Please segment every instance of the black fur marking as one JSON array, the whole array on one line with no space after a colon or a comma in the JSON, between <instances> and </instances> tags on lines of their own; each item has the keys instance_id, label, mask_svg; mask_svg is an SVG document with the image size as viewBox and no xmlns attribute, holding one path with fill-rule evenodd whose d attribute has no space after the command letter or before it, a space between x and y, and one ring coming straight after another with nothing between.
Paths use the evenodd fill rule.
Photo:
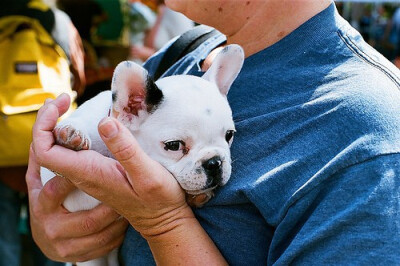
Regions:
<instances>
[{"instance_id":1,"label":"black fur marking","mask_svg":"<svg viewBox=\"0 0 400 266\"><path fill-rule=\"evenodd\" d=\"M163 98L163 94L162 92L155 83L153 79L149 76L148 75L146 82L146 99L147 111L149 112L154 111L161 102L162 102Z\"/></svg>"},{"instance_id":2,"label":"black fur marking","mask_svg":"<svg viewBox=\"0 0 400 266\"><path fill-rule=\"evenodd\" d=\"M227 53L230 49L230 47L229 46L225 46L221 51L221 53Z\"/></svg>"},{"instance_id":3,"label":"black fur marking","mask_svg":"<svg viewBox=\"0 0 400 266\"><path fill-rule=\"evenodd\" d=\"M125 61L125 63L126 67L130 68L132 65L130 61Z\"/></svg>"},{"instance_id":4,"label":"black fur marking","mask_svg":"<svg viewBox=\"0 0 400 266\"><path fill-rule=\"evenodd\" d=\"M112 93L112 102L115 103L117 99L117 92L115 91L113 92Z\"/></svg>"}]
</instances>

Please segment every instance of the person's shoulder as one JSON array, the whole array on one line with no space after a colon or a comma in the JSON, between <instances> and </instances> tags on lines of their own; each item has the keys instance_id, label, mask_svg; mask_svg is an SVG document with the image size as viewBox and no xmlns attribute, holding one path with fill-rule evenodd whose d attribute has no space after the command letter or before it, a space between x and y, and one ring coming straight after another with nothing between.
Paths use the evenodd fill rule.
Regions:
<instances>
[{"instance_id":1,"label":"person's shoulder","mask_svg":"<svg viewBox=\"0 0 400 266\"><path fill-rule=\"evenodd\" d=\"M329 74L331 79L332 92L340 96L341 105L350 111L348 115L355 115L361 118L364 117L372 122L376 119L380 119L383 117L400 119L400 70L393 64L362 39L358 32L349 26L345 26L339 30L338 34L344 45L341 53L337 55L339 62L336 67L332 68Z\"/></svg>"},{"instance_id":2,"label":"person's shoulder","mask_svg":"<svg viewBox=\"0 0 400 266\"><path fill-rule=\"evenodd\" d=\"M368 81L377 77L383 77L383 83L385 83L389 78L395 85L400 87L400 72L398 68L374 48L366 42L357 30L356 30L347 23L343 23L337 32L338 36L342 43L338 46L340 50L336 50L337 55L345 62L344 64L349 70L356 71L367 77Z\"/></svg>"},{"instance_id":3,"label":"person's shoulder","mask_svg":"<svg viewBox=\"0 0 400 266\"><path fill-rule=\"evenodd\" d=\"M343 122L354 127L358 126L360 129L370 131L379 130L383 132L399 130L400 120L400 88L399 83L390 76L380 70L361 67L360 71L353 73L349 73L351 76L341 82L333 83L332 86L338 86L333 88L331 94L337 95L337 101L340 118Z\"/></svg>"}]
</instances>

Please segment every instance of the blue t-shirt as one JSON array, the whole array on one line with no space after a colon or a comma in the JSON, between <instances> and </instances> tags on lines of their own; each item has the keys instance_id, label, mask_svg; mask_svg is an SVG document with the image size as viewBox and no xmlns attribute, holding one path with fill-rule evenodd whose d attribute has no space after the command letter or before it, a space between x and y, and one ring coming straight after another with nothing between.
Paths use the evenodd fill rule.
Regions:
<instances>
[{"instance_id":1,"label":"blue t-shirt","mask_svg":"<svg viewBox=\"0 0 400 266\"><path fill-rule=\"evenodd\" d=\"M232 265L287 265L291 263L311 265L333 264L358 265L398 265L400 261L400 112L399 70L364 42L359 34L342 19L332 4L279 42L247 58L241 72L231 88L228 98L232 108L237 131L232 147L233 170L230 182L216 192L216 196L202 208L194 210L197 218L227 260ZM122 257L126 265L150 265L154 263L146 241L133 229L129 228L122 249ZM216 36L206 42L167 71L166 75L183 74L200 75L199 63L214 48L226 39L222 36ZM145 65L151 74L159 62L160 56L155 56Z\"/></svg>"}]
</instances>

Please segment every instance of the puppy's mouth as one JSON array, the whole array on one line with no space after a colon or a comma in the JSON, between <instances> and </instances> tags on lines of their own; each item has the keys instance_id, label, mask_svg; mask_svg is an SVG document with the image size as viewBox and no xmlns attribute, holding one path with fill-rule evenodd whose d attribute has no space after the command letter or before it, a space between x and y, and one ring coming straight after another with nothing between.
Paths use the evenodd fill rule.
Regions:
<instances>
[{"instance_id":1,"label":"puppy's mouth","mask_svg":"<svg viewBox=\"0 0 400 266\"><path fill-rule=\"evenodd\" d=\"M197 195L202 194L213 191L215 189L220 185L217 185L206 189L200 190L185 190L186 193L192 195Z\"/></svg>"}]
</instances>

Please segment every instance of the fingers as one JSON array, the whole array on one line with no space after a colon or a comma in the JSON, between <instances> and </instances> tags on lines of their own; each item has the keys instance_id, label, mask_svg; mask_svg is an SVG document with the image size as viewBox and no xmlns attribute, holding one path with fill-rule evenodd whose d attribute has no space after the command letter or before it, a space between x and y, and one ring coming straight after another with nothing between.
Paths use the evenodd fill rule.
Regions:
<instances>
[{"instance_id":1,"label":"fingers","mask_svg":"<svg viewBox=\"0 0 400 266\"><path fill-rule=\"evenodd\" d=\"M34 190L40 190L42 187L42 183L40 179L40 167L36 160L36 157L34 153L32 148L32 144L31 143L29 154L29 162L27 171L26 176L26 180L28 188L28 191L33 193Z\"/></svg>"},{"instance_id":2,"label":"fingers","mask_svg":"<svg viewBox=\"0 0 400 266\"><path fill-rule=\"evenodd\" d=\"M32 131L33 137L33 148L39 162L46 160L45 156L47 151L50 150L54 143L52 132L57 122L58 118L68 110L70 102L69 96L66 94L62 94L56 99L51 101L47 100L45 104L41 107L39 111Z\"/></svg>"},{"instance_id":3,"label":"fingers","mask_svg":"<svg viewBox=\"0 0 400 266\"><path fill-rule=\"evenodd\" d=\"M108 253L112 250L118 247L122 244L127 227L129 223L124 219L119 219L106 228L102 231L97 234L90 235L86 237L71 239L61 242L60 241L60 245L57 245L57 252L62 259L62 261L71 261L78 262L87 261L92 259L101 257Z\"/></svg>"},{"instance_id":4,"label":"fingers","mask_svg":"<svg viewBox=\"0 0 400 266\"><path fill-rule=\"evenodd\" d=\"M46 216L46 219L37 219L37 213L34 213L31 218L32 232L35 241L49 258L59 261L85 261L103 256L121 244L128 224L126 220L122 218L109 208L103 205L99 206L91 210L73 213L58 212ZM92 219L87 219L87 217L92 217Z\"/></svg>"},{"instance_id":5,"label":"fingers","mask_svg":"<svg viewBox=\"0 0 400 266\"><path fill-rule=\"evenodd\" d=\"M90 210L74 212L71 213L65 210L66 215L64 220L60 220L52 229L49 225L49 233L54 239L59 238L76 238L80 237L89 236L97 233L102 231L118 220L122 220L120 215L111 208L101 203L100 205Z\"/></svg>"},{"instance_id":6,"label":"fingers","mask_svg":"<svg viewBox=\"0 0 400 266\"><path fill-rule=\"evenodd\" d=\"M58 208L64 201L69 194L71 192L77 188L69 181L65 177L56 176L48 181L43 187L39 195L38 200L45 211L50 212Z\"/></svg>"},{"instance_id":7,"label":"fingers","mask_svg":"<svg viewBox=\"0 0 400 266\"><path fill-rule=\"evenodd\" d=\"M52 161L53 165L48 165L44 162L43 164L49 168L60 173L75 185L75 186L110 206L118 210L117 206L126 202L120 202L121 198L130 194L131 190L131 186L126 177L125 172L120 170L119 163L113 159L105 157L97 152L90 150L84 150L77 152L57 146L55 146L52 151L52 152L58 149L63 149L62 154L64 156L56 158L53 156Z\"/></svg>"},{"instance_id":8,"label":"fingers","mask_svg":"<svg viewBox=\"0 0 400 266\"><path fill-rule=\"evenodd\" d=\"M48 124L48 120L50 117L50 121L54 120L54 116L56 118L55 121L69 109L70 103L70 99L68 95L66 94L62 94L53 100L51 99L46 99L46 100L43 106L39 109L36 122L36 126L40 126L37 128L40 130L47 129L50 124Z\"/></svg>"}]
</instances>

